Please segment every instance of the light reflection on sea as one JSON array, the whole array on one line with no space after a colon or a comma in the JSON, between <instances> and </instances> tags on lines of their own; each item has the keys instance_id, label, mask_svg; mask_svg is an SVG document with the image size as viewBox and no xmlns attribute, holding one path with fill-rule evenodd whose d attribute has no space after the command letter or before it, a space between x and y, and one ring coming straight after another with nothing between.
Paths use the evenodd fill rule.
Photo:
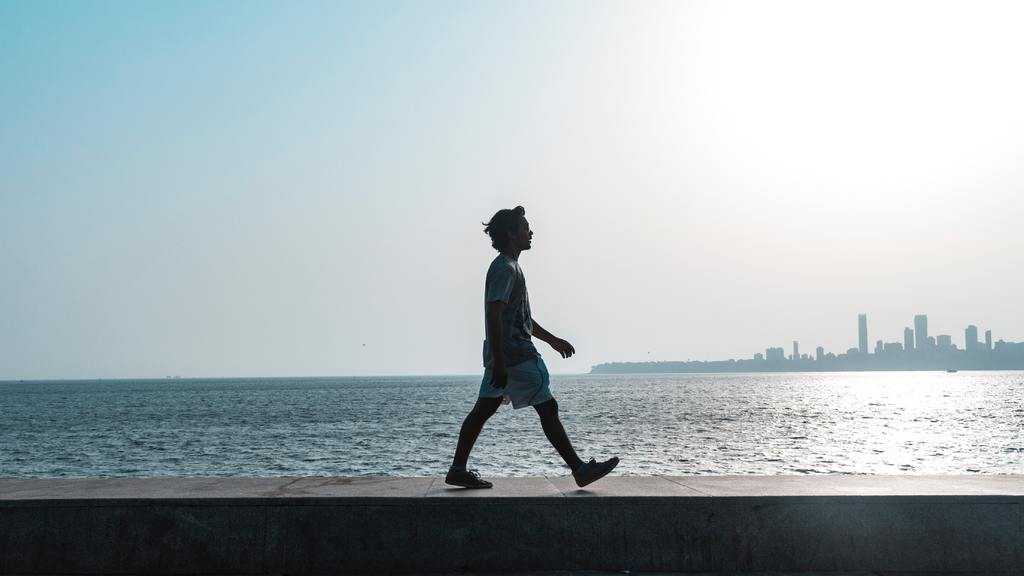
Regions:
<instances>
[{"instance_id":1,"label":"light reflection on sea","mask_svg":"<svg viewBox=\"0 0 1024 576\"><path fill-rule=\"evenodd\" d=\"M620 474L1024 474L1024 371L1005 372L956 372L610 375L553 376L552 385L566 429L582 458L621 456ZM479 376L405 377L105 381L0 383L0 476L307 475L433 475L443 473L451 460L461 421L475 400ZM486 476L520 476L567 473L544 436L534 411L503 406L485 427L469 462Z\"/></svg>"}]
</instances>

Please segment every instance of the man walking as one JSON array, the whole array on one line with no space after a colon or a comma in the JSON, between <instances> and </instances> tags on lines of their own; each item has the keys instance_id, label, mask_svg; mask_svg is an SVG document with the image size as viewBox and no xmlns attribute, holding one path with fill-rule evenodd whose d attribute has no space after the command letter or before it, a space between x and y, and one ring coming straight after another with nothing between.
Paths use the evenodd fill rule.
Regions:
<instances>
[{"instance_id":1,"label":"man walking","mask_svg":"<svg viewBox=\"0 0 1024 576\"><path fill-rule=\"evenodd\" d=\"M545 434L570 469L578 486L583 487L608 474L619 462L617 456L601 463L593 459L584 463L575 452L558 416L558 406L549 389L549 374L530 337L535 336L548 344L564 358L570 357L575 351L570 343L551 334L532 318L524 276L518 262L521 252L531 248L533 234L525 217L524 207L519 207L499 210L487 224L484 231L490 236L494 248L500 252L488 269L485 285L485 319L486 337L483 350L484 374L476 404L463 422L453 462L445 480L447 484L469 488L492 488L492 483L481 479L475 471L466 469L469 454L485 422L504 403L511 403L514 410L532 405L538 414Z\"/></svg>"}]
</instances>

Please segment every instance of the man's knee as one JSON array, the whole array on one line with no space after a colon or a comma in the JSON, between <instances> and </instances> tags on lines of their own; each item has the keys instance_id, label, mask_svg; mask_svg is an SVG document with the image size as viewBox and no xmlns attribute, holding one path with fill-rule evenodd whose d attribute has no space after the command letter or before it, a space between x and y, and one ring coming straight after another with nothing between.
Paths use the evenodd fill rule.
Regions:
<instances>
[{"instance_id":1,"label":"man's knee","mask_svg":"<svg viewBox=\"0 0 1024 576\"><path fill-rule=\"evenodd\" d=\"M546 417L557 416L558 412L558 406L557 401L553 398L535 406L534 405L536 411L540 417L544 418Z\"/></svg>"},{"instance_id":2,"label":"man's knee","mask_svg":"<svg viewBox=\"0 0 1024 576\"><path fill-rule=\"evenodd\" d=\"M479 399L470 412L469 417L481 421L485 421L495 414L500 406L501 399L483 399Z\"/></svg>"}]
</instances>

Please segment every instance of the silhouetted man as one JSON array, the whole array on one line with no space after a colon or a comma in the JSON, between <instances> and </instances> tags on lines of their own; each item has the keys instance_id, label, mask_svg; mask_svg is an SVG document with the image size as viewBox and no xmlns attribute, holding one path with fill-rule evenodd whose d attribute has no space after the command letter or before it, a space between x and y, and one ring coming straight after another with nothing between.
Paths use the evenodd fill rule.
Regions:
<instances>
[{"instance_id":1,"label":"silhouetted man","mask_svg":"<svg viewBox=\"0 0 1024 576\"><path fill-rule=\"evenodd\" d=\"M617 456L601 463L593 459L585 463L578 457L558 417L558 406L549 389L549 374L530 337L535 336L547 343L565 359L576 352L570 343L549 333L532 317L524 276L518 262L521 252L531 248L533 234L525 217L525 209L519 206L514 209L500 209L486 225L485 231L491 238L493 247L500 252L488 269L485 285L485 321L486 337L483 348L484 374L476 404L463 422L453 462L445 480L447 484L472 488L490 488L493 484L481 479L475 470L466 470L468 456L485 422L504 403L511 403L514 410L532 405L538 413L545 434L572 472L576 483L582 487L603 477L619 463Z\"/></svg>"}]
</instances>

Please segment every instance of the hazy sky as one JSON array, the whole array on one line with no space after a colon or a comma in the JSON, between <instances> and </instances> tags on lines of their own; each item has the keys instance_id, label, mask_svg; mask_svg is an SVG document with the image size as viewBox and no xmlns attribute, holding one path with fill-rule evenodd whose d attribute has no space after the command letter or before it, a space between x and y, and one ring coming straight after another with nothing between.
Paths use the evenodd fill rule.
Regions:
<instances>
[{"instance_id":1,"label":"hazy sky","mask_svg":"<svg viewBox=\"0 0 1024 576\"><path fill-rule=\"evenodd\" d=\"M500 208L523 204L535 233L534 248L522 256L535 318L576 345L578 355L567 361L540 344L552 372L580 372L602 361L744 358L771 345L841 351L856 344L857 312L869 314L869 340L899 341L915 313L928 313L931 334L949 333L960 346L968 322L1008 340L1024 340L1024 76L1020 75L1024 5L1016 2L701 2L125 3L5 1L0 13L0 378L474 373L481 371L484 273L494 253L479 224Z\"/></svg>"}]
</instances>

